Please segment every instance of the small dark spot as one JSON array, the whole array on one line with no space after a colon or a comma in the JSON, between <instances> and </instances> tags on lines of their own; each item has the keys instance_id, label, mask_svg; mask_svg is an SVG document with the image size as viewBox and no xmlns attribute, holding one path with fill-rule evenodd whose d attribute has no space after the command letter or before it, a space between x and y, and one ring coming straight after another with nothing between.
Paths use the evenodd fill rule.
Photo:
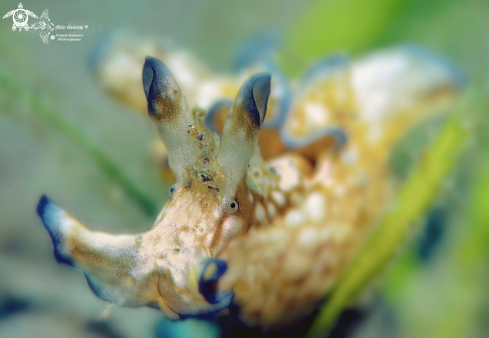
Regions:
<instances>
[{"instance_id":1,"label":"small dark spot","mask_svg":"<svg viewBox=\"0 0 489 338\"><path fill-rule=\"evenodd\" d=\"M188 127L190 128L194 128L194 125L193 124L189 124Z\"/></svg>"},{"instance_id":2,"label":"small dark spot","mask_svg":"<svg viewBox=\"0 0 489 338\"><path fill-rule=\"evenodd\" d=\"M188 131L186 132L190 134L191 131L190 130L186 130Z\"/></svg>"},{"instance_id":3,"label":"small dark spot","mask_svg":"<svg viewBox=\"0 0 489 338\"><path fill-rule=\"evenodd\" d=\"M236 203L232 202L230 205L232 209L233 207L233 210L236 206Z\"/></svg>"},{"instance_id":4,"label":"small dark spot","mask_svg":"<svg viewBox=\"0 0 489 338\"><path fill-rule=\"evenodd\" d=\"M210 161L211 160L207 157L205 157L203 161L205 163L209 163Z\"/></svg>"},{"instance_id":5,"label":"small dark spot","mask_svg":"<svg viewBox=\"0 0 489 338\"><path fill-rule=\"evenodd\" d=\"M180 249L179 248L175 248L172 250L176 253L179 253L180 251Z\"/></svg>"},{"instance_id":6,"label":"small dark spot","mask_svg":"<svg viewBox=\"0 0 489 338\"><path fill-rule=\"evenodd\" d=\"M213 189L217 191L218 192L219 192L219 188L209 185L208 184L208 189Z\"/></svg>"},{"instance_id":7,"label":"small dark spot","mask_svg":"<svg viewBox=\"0 0 489 338\"><path fill-rule=\"evenodd\" d=\"M214 176L214 173L212 171L208 170L201 170L200 174L199 175L204 183L208 182L213 180Z\"/></svg>"},{"instance_id":8,"label":"small dark spot","mask_svg":"<svg viewBox=\"0 0 489 338\"><path fill-rule=\"evenodd\" d=\"M174 94L178 94L179 91L176 89L174 89Z\"/></svg>"},{"instance_id":9,"label":"small dark spot","mask_svg":"<svg viewBox=\"0 0 489 338\"><path fill-rule=\"evenodd\" d=\"M207 133L203 132L196 137L198 140L203 140L203 139L206 134Z\"/></svg>"}]
</instances>

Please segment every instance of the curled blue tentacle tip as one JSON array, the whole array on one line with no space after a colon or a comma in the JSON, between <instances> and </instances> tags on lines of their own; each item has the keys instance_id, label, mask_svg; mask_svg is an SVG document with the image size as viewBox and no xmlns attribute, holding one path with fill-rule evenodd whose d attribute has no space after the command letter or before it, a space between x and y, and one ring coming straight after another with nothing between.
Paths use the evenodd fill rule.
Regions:
<instances>
[{"instance_id":1,"label":"curled blue tentacle tip","mask_svg":"<svg viewBox=\"0 0 489 338\"><path fill-rule=\"evenodd\" d=\"M62 209L60 208L45 195L42 195L38 203L37 208L37 213L41 219L43 224L48 231L53 243L54 249L54 253L56 260L60 263L64 263L69 265L73 265L73 261L61 253L60 248L62 244L60 240L60 232L59 227L62 220Z\"/></svg>"},{"instance_id":2,"label":"curled blue tentacle tip","mask_svg":"<svg viewBox=\"0 0 489 338\"><path fill-rule=\"evenodd\" d=\"M231 298L233 293L228 291L217 291L217 284L219 280L224 274L227 270L228 267L226 262L224 260L216 259L208 259L202 263L201 270L199 276L198 283L199 291L208 302L212 304L218 304L222 302L225 302Z\"/></svg>"},{"instance_id":3,"label":"curled blue tentacle tip","mask_svg":"<svg viewBox=\"0 0 489 338\"><path fill-rule=\"evenodd\" d=\"M205 260L202 264L201 270L199 278L200 281L211 281L215 282L227 271L228 265L224 260L212 258L208 258L210 259Z\"/></svg>"},{"instance_id":4,"label":"curled blue tentacle tip","mask_svg":"<svg viewBox=\"0 0 489 338\"><path fill-rule=\"evenodd\" d=\"M218 132L217 128L215 124L215 118L217 113L223 109L225 109L229 110L231 107L233 103L233 101L229 99L221 99L216 101L215 101L208 110L208 111L205 116L204 121L205 124L208 129L213 132Z\"/></svg>"},{"instance_id":5,"label":"curled blue tentacle tip","mask_svg":"<svg viewBox=\"0 0 489 338\"><path fill-rule=\"evenodd\" d=\"M51 200L47 196L43 194L40 199L37 206L37 211L36 209L38 215L41 219L45 227L53 237L53 235L59 216L61 209Z\"/></svg>"}]
</instances>

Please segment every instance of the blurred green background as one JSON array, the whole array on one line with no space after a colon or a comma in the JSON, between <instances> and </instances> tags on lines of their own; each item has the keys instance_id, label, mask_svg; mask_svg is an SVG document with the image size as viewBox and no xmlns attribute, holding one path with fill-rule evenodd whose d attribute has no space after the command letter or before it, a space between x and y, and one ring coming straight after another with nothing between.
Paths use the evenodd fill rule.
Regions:
<instances>
[{"instance_id":1,"label":"blurred green background","mask_svg":"<svg viewBox=\"0 0 489 338\"><path fill-rule=\"evenodd\" d=\"M489 296L486 290L489 280L489 140L486 135L489 81L489 2L485 0L390 1L382 0L229 1L224 0L174 1L60 1L44 0L23 2L24 7L39 14L47 8L54 24L86 23L92 28L80 42L43 44L36 32L11 32L11 18L0 21L0 222L0 337L156 337L167 323L160 312L150 309L110 308L108 319L104 319L108 305L91 293L81 272L55 262L51 241L34 210L41 194L46 193L90 228L115 233L134 233L149 229L153 220L127 192L134 186L145 201L160 208L167 198L167 188L161 181L151 153L151 145L155 137L148 119L113 100L96 85L89 71L88 60L96 45L110 32L121 29L145 37L170 40L193 53L219 71L226 72L232 68L236 52L244 42L257 35L272 31L282 38L277 61L289 76L298 76L312 61L338 51L359 55L384 47L404 43L416 43L448 57L463 70L468 80L468 97L459 114L472 127L470 139L458 166L445 185L430 214L412 234L412 241L400 248L398 257L376 282L383 303L373 309L351 335L361 337L484 337L489 330ZM432 140L431 125L408 134L394 155L398 176L404 177L415 160L410 154L412 150L422 148ZM174 331L189 336L214 337L218 332L211 324L187 321L177 325ZM419 251L430 220L440 223L438 240L428 260ZM17 0L0 2L0 14L17 8Z\"/></svg>"}]
</instances>

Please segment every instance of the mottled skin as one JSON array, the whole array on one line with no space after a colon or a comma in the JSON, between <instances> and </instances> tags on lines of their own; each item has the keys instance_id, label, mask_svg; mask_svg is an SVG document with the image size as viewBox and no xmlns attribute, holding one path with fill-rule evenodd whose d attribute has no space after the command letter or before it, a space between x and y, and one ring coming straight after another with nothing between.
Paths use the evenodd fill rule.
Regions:
<instances>
[{"instance_id":1,"label":"mottled skin","mask_svg":"<svg viewBox=\"0 0 489 338\"><path fill-rule=\"evenodd\" d=\"M460 91L451 72L419 57L387 54L383 67L392 59L403 65L397 74L387 67L388 76L378 69L373 71L385 80L381 89L387 99L372 113L372 104L362 90L373 88L368 77L356 78L377 61L365 61L366 65L349 63L310 80L295 99L285 122L279 129L283 152L265 163L257 146L259 130L265 119L270 91L270 74L257 73L243 84L225 120L221 138L204 124L202 111L188 109L180 88L167 67L156 59L147 57L143 72L143 84L150 117L168 150L169 162L177 181L170 191L170 199L149 231L139 235L115 236L89 231L44 196L37 210L53 239L57 259L84 271L91 286L99 297L122 306L158 306L171 319L219 312L233 303L240 308L240 316L248 324L270 328L287 326L306 315L320 302L388 205L392 187L389 180L388 156L393 146L411 125L449 106ZM306 120L313 111L323 114L312 124ZM396 91L401 87L402 104L397 105ZM406 76L418 69L425 78ZM349 140L343 148L338 148L346 134Z\"/></svg>"},{"instance_id":2,"label":"mottled skin","mask_svg":"<svg viewBox=\"0 0 489 338\"><path fill-rule=\"evenodd\" d=\"M393 147L412 125L448 108L460 94L461 86L454 72L404 51L393 50L378 54L374 59L353 64L346 62L312 78L295 100L291 111L281 131L284 138L294 135L296 140L306 139L307 135L324 135L317 138L310 138L304 146L294 149L267 163L281 177L277 187L269 183L267 198L255 202L255 211L262 206L266 213L264 222L257 219L245 237L233 240L220 257L228 262L229 269L220 282L220 288L235 291L235 303L241 305L241 316L247 323L269 327L283 327L289 325L314 309L332 287L340 273L388 207L394 191L389 172L389 155ZM356 79L358 73L362 74L366 69L385 81L381 90L390 94L389 101L378 107L377 116L365 116L370 106L368 99L378 94L370 79ZM324 131L336 126L348 135L348 143L338 151L330 151ZM311 106L323 107L322 113L328 115L319 118L306 111ZM374 88L366 100L359 89L363 87ZM373 67L372 63L379 63L386 71ZM389 67L390 63L403 64L401 68ZM400 97L396 90L401 90L405 97ZM408 103L397 103L402 99ZM315 122L306 121L315 118Z\"/></svg>"}]
</instances>

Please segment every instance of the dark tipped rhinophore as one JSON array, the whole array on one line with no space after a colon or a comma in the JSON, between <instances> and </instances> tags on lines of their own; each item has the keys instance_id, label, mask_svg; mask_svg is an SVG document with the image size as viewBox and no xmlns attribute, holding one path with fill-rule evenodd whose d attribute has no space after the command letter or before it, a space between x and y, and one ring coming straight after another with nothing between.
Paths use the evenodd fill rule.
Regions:
<instances>
[{"instance_id":1,"label":"dark tipped rhinophore","mask_svg":"<svg viewBox=\"0 0 489 338\"><path fill-rule=\"evenodd\" d=\"M237 186L245 174L252 156L255 150L257 140L260 128L265 119L270 91L271 73L258 73L246 80L241 87L238 93L224 125L222 138L218 153L218 157L226 182L226 187L223 191L223 196L231 197L234 193Z\"/></svg>"},{"instance_id":2,"label":"dark tipped rhinophore","mask_svg":"<svg viewBox=\"0 0 489 338\"><path fill-rule=\"evenodd\" d=\"M171 76L169 69L165 66L163 62L155 58L147 56L143 68L143 85L146 96L148 100L159 93L159 91L164 90L165 82L169 75Z\"/></svg>"},{"instance_id":3,"label":"dark tipped rhinophore","mask_svg":"<svg viewBox=\"0 0 489 338\"><path fill-rule=\"evenodd\" d=\"M144 91L148 102L148 112L153 115L157 112L165 114L168 111L173 111L176 106L180 104L177 99L180 95L179 87L170 71L163 62L155 58L147 56L143 69L143 73L142 75Z\"/></svg>"}]
</instances>

